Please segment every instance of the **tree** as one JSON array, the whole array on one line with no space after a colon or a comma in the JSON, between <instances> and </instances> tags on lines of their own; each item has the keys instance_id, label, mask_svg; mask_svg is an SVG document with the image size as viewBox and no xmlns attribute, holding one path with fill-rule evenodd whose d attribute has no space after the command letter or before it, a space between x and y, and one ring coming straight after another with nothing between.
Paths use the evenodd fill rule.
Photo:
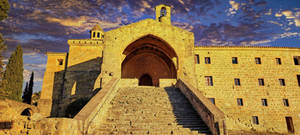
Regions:
<instances>
[{"instance_id":1,"label":"tree","mask_svg":"<svg viewBox=\"0 0 300 135\"><path fill-rule=\"evenodd\" d=\"M27 98L28 93L27 95L28 91L28 82L26 82L26 85L23 91L22 101L23 103L27 103L27 100L26 102Z\"/></svg>"},{"instance_id":2,"label":"tree","mask_svg":"<svg viewBox=\"0 0 300 135\"><path fill-rule=\"evenodd\" d=\"M3 58L2 53L6 47L6 44L5 46L4 42L1 32L0 34L0 81L2 79L3 73L3 69L4 63L2 62Z\"/></svg>"},{"instance_id":3,"label":"tree","mask_svg":"<svg viewBox=\"0 0 300 135\"><path fill-rule=\"evenodd\" d=\"M22 95L23 103L31 104L32 100L33 86L34 72L32 72L29 83L29 86L27 82L26 85L26 86L23 92L23 97Z\"/></svg>"},{"instance_id":4,"label":"tree","mask_svg":"<svg viewBox=\"0 0 300 135\"><path fill-rule=\"evenodd\" d=\"M0 3L0 21L5 20L3 19L7 18L10 6L8 0L1 0Z\"/></svg>"},{"instance_id":5,"label":"tree","mask_svg":"<svg viewBox=\"0 0 300 135\"><path fill-rule=\"evenodd\" d=\"M10 8L8 0L1 0L0 3L0 21L5 20L3 19L7 18L9 10L9 6ZM4 65L2 61L3 59L2 53L3 51L6 47L6 44L5 46L4 42L1 32L0 34L0 88L1 90L1 84L3 73L3 65ZM3 95L4 97L6 93L2 93L4 92L0 90L0 96Z\"/></svg>"},{"instance_id":6,"label":"tree","mask_svg":"<svg viewBox=\"0 0 300 135\"><path fill-rule=\"evenodd\" d=\"M18 101L21 101L22 92L23 76L23 54L22 47L19 45L10 57L5 71L3 75L2 83L1 87L2 86L1 90L4 91L5 94L7 98Z\"/></svg>"}]
</instances>

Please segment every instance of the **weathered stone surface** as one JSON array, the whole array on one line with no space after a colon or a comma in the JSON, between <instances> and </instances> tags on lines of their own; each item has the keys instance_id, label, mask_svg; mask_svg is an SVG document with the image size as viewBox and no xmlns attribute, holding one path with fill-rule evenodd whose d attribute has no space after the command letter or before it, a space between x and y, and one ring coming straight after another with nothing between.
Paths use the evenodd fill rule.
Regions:
<instances>
[{"instance_id":1,"label":"weathered stone surface","mask_svg":"<svg viewBox=\"0 0 300 135\"><path fill-rule=\"evenodd\" d=\"M159 88L143 86L144 87L134 87L120 88L117 94L114 98L110 103L109 108L105 115L99 117L99 119L94 119L93 123L90 126L89 133L102 134L173 134L182 134L186 135L191 134L200 134L198 133L210 134L209 130L188 101L181 92L177 89L173 87L165 88ZM104 117L103 121L100 117Z\"/></svg>"},{"instance_id":2,"label":"weathered stone surface","mask_svg":"<svg viewBox=\"0 0 300 135\"><path fill-rule=\"evenodd\" d=\"M197 90L207 98L214 98L215 102L215 106L225 114L225 123L224 128L233 133L239 133L240 130L247 134L253 131L265 133L277 132L280 133L288 133L285 117L291 117L293 121L293 126L295 130L295 134L300 134L300 105L300 97L298 82L296 75L300 75L300 70L299 65L294 65L293 56L300 56L300 48L254 47L194 47L194 34L181 28L176 27L171 24L171 13L170 8L165 5L159 5L156 9L156 19L147 19L112 30L104 32L98 26L91 31L102 34L99 38L91 35L91 39L73 40L68 41L70 48L68 53L48 53L48 58L39 105L40 112L45 116L50 116L55 117L64 115L67 106L72 102L81 97L92 97L107 84L112 78L116 78L120 80L118 87L122 86L135 87L143 82L143 76L148 75L145 82L150 80L150 84L157 86L170 86L180 79L187 81L195 91ZM207 86L206 76L212 77L213 86ZM264 78L265 82L265 86L258 86L258 78ZM241 87L234 85L234 78L240 78ZM259 124L253 124L252 116L258 116L259 120ZM237 98L243 98L243 106L237 106ZM263 98L268 100L268 106L262 106L261 99ZM262 64L255 64L254 57L260 57ZM286 86L279 86L279 79L285 79ZM289 107L283 106L283 99L288 99L289 103ZM210 57L211 64L205 64L204 57ZM232 57L237 57L239 64L232 64ZM280 58L283 64L276 64L275 58ZM195 54L199 57L199 64L195 64ZM162 15L160 11L162 8L166 9L166 14ZM193 98L198 101L201 97L194 96ZM127 132L124 126L121 131ZM200 107L195 109L206 109ZM202 103L207 100L201 100ZM93 124L97 125L97 121Z\"/></svg>"}]
</instances>

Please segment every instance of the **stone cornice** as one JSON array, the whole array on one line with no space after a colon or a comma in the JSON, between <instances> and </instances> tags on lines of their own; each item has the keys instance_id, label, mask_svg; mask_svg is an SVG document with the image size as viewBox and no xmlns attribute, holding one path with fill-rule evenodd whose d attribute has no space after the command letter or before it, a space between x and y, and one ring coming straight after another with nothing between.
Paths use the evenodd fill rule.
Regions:
<instances>
[{"instance_id":1,"label":"stone cornice","mask_svg":"<svg viewBox=\"0 0 300 135\"><path fill-rule=\"evenodd\" d=\"M204 49L212 48L215 49L245 49L245 50L249 49L270 50L291 50L300 51L300 48L296 47L282 47L266 46L195 46L195 50Z\"/></svg>"},{"instance_id":2,"label":"stone cornice","mask_svg":"<svg viewBox=\"0 0 300 135\"><path fill-rule=\"evenodd\" d=\"M74 46L72 45L81 46L96 46L103 45L104 43L104 41L102 40L98 40L84 39L71 39L69 40L68 41L68 45L71 46L71 45Z\"/></svg>"}]
</instances>

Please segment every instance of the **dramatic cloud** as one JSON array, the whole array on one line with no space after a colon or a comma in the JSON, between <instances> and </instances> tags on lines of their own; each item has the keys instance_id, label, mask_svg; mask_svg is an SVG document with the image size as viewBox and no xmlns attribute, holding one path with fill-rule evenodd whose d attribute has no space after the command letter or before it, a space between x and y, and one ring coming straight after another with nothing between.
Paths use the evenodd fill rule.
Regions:
<instances>
[{"instance_id":1,"label":"dramatic cloud","mask_svg":"<svg viewBox=\"0 0 300 135\"><path fill-rule=\"evenodd\" d=\"M295 26L300 27L300 12L293 12L289 10L285 10L283 11L275 14L276 18L277 17L285 16L286 18L287 19L292 21L288 23L290 24L289 25L295 24Z\"/></svg>"},{"instance_id":2,"label":"dramatic cloud","mask_svg":"<svg viewBox=\"0 0 300 135\"><path fill-rule=\"evenodd\" d=\"M121 25L121 23L119 22L115 23L111 22L101 21L97 18L95 17L83 16L79 16L81 17L73 18L69 18L63 19L51 17L47 17L46 20L47 21L50 23L58 23L63 26L64 26L68 27L66 28L72 31L71 32L79 34L87 31L91 29L94 25L98 24L104 29L110 29L115 28Z\"/></svg>"},{"instance_id":3,"label":"dramatic cloud","mask_svg":"<svg viewBox=\"0 0 300 135\"><path fill-rule=\"evenodd\" d=\"M229 8L229 13L232 14L236 14L239 9L240 6L241 5L233 0L230 0L229 3L231 6L230 10Z\"/></svg>"}]
</instances>

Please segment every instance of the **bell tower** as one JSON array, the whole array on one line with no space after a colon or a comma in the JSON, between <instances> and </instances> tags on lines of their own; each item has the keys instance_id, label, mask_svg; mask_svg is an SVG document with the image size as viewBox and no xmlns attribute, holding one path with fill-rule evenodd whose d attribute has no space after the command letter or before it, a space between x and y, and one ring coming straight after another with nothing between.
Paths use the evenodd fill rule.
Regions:
<instances>
[{"instance_id":1,"label":"bell tower","mask_svg":"<svg viewBox=\"0 0 300 135\"><path fill-rule=\"evenodd\" d=\"M96 40L103 40L104 36L104 32L102 28L97 24L91 29L90 33L91 35L91 39Z\"/></svg>"},{"instance_id":2,"label":"bell tower","mask_svg":"<svg viewBox=\"0 0 300 135\"><path fill-rule=\"evenodd\" d=\"M163 23L167 24L171 24L171 7L163 4L159 4L161 5L157 5L155 8L156 14L156 20Z\"/></svg>"}]
</instances>

